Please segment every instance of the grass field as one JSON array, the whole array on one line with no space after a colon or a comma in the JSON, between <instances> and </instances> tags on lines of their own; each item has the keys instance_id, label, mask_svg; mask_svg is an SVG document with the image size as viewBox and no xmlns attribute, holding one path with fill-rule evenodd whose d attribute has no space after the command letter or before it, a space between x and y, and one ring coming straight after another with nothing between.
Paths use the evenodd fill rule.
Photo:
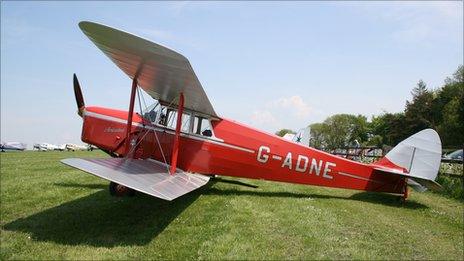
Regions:
<instances>
[{"instance_id":1,"label":"grass field","mask_svg":"<svg viewBox=\"0 0 464 261\"><path fill-rule=\"evenodd\" d=\"M70 157L103 157L103 152L22 152L20 153L1 153L1 259L348 259L464 259L463 203L434 193L412 193L409 201L402 205L391 195L250 180L240 180L260 187L252 188L217 181L211 182L206 186L171 202L161 200L140 194L131 198L114 198L109 195L106 181L60 164L59 159Z\"/></svg>"}]
</instances>

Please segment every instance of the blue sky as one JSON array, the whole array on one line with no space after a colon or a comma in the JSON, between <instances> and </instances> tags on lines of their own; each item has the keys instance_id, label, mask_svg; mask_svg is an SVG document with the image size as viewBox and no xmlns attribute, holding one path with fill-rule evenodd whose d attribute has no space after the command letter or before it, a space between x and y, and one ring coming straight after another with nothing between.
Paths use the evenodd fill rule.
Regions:
<instances>
[{"instance_id":1,"label":"blue sky","mask_svg":"<svg viewBox=\"0 0 464 261\"><path fill-rule=\"evenodd\" d=\"M188 57L213 105L219 114L270 132L286 127L296 129L311 123L323 121L326 117L338 113L373 115L383 112L401 112L412 88L422 78L430 88L436 88L463 63L463 2L331 2L71 2L1 2L1 141L20 141L28 143L29 147L36 142L64 143L69 142L80 143L81 119L77 116L72 87L72 74L77 73L83 89L86 104L127 109L131 83L129 78L124 74L90 42L77 26L79 21L88 20L119 28L172 48Z\"/></svg>"}]
</instances>

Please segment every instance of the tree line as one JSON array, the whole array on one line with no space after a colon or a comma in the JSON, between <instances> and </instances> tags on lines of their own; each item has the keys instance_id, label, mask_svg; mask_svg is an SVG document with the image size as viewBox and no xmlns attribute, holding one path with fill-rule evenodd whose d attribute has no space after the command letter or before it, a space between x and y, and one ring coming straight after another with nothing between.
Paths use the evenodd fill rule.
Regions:
<instances>
[{"instance_id":1,"label":"tree line","mask_svg":"<svg viewBox=\"0 0 464 261\"><path fill-rule=\"evenodd\" d=\"M417 132L427 128L433 128L439 133L443 146L462 146L464 142L464 68L461 64L452 76L446 78L443 85L433 90L428 89L424 81L420 80L412 90L412 99L406 101L404 112L394 113L385 112L370 119L363 115L337 114L329 117L321 123L310 124L311 132L310 146L328 150L356 145L371 146L393 146ZM294 131L287 129L283 129L275 133L280 136Z\"/></svg>"}]
</instances>

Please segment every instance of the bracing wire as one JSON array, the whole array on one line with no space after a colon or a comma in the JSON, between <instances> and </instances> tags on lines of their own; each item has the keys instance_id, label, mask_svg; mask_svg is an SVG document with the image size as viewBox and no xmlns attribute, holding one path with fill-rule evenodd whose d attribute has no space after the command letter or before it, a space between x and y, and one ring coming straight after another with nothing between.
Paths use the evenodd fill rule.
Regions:
<instances>
[{"instance_id":1,"label":"bracing wire","mask_svg":"<svg viewBox=\"0 0 464 261\"><path fill-rule=\"evenodd\" d=\"M138 146L148 133L152 130L154 134L158 145L161 152L161 154L163 158L163 160L166 166L167 171L169 174L169 170L166 158L163 150L159 141L158 134L157 136L156 130L152 129L147 129L141 138L137 143L136 145L132 147L128 154L127 153L126 157L129 155L134 152L135 148Z\"/></svg>"},{"instance_id":2,"label":"bracing wire","mask_svg":"<svg viewBox=\"0 0 464 261\"><path fill-rule=\"evenodd\" d=\"M142 95L141 95L145 110L147 109L146 103L144 97L143 92Z\"/></svg>"},{"instance_id":3,"label":"bracing wire","mask_svg":"<svg viewBox=\"0 0 464 261\"><path fill-rule=\"evenodd\" d=\"M138 146L148 133L152 130L153 132L159 148L168 173L170 172L164 152L161 145L157 134L155 129L152 129L148 128L142 136L135 145L130 150L128 154L127 152L126 158L133 153L134 153L135 148ZM142 116L142 105L140 95L141 97L139 88L137 88L138 103L139 103L140 113ZM180 97L175 97L168 106L169 107ZM146 110L146 106L145 101L142 94L142 97L144 104ZM145 125L143 125L144 127L145 129Z\"/></svg>"},{"instance_id":4,"label":"bracing wire","mask_svg":"<svg viewBox=\"0 0 464 261\"><path fill-rule=\"evenodd\" d=\"M137 87L137 94L139 107L140 111L140 115L143 117L142 105L140 95L140 89L141 88ZM143 127L144 125L144 121L142 121Z\"/></svg>"},{"instance_id":5,"label":"bracing wire","mask_svg":"<svg viewBox=\"0 0 464 261\"><path fill-rule=\"evenodd\" d=\"M159 141L159 139L155 130L153 130L153 131L155 135L156 140L161 152L161 154L165 163L168 174L169 172L169 170L166 158L165 157L164 152Z\"/></svg>"}]
</instances>

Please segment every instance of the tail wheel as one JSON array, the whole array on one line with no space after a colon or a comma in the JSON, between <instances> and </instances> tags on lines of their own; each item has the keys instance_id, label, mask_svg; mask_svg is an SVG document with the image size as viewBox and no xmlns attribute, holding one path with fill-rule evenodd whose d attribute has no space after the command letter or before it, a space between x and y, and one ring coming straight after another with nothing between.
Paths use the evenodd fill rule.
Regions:
<instances>
[{"instance_id":1,"label":"tail wheel","mask_svg":"<svg viewBox=\"0 0 464 261\"><path fill-rule=\"evenodd\" d=\"M110 195L118 197L129 196L133 196L135 195L135 191L132 189L120 184L114 182L110 182L109 187L109 189Z\"/></svg>"}]
</instances>

